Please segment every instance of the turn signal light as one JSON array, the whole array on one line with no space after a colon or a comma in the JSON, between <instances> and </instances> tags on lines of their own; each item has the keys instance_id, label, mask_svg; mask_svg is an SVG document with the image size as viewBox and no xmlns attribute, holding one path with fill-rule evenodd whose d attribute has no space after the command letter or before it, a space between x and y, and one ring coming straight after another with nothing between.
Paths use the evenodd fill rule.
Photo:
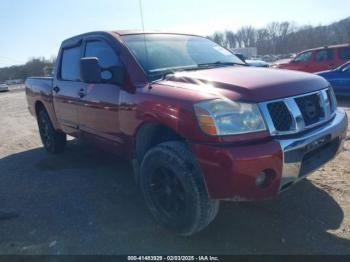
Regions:
<instances>
[{"instance_id":1,"label":"turn signal light","mask_svg":"<svg viewBox=\"0 0 350 262\"><path fill-rule=\"evenodd\" d=\"M210 116L209 112L202 108L196 108L195 111L197 116L198 122L202 130L203 131L207 134L212 135L217 135L217 130L216 128L214 119Z\"/></svg>"}]
</instances>

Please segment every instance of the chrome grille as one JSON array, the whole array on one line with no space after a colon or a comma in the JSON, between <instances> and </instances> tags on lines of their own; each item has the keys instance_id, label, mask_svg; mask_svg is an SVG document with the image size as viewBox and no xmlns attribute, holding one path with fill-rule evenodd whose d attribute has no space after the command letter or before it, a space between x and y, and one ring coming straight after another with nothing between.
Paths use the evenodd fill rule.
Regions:
<instances>
[{"instance_id":1,"label":"chrome grille","mask_svg":"<svg viewBox=\"0 0 350 262\"><path fill-rule=\"evenodd\" d=\"M320 121L324 118L325 114L324 110L321 104L320 95L318 94L311 94L313 95L308 95L296 98L295 100L303 117L306 126L308 126L316 123Z\"/></svg>"},{"instance_id":2,"label":"chrome grille","mask_svg":"<svg viewBox=\"0 0 350 262\"><path fill-rule=\"evenodd\" d=\"M330 106L330 112L333 113L335 112L337 104L336 106L336 103L335 96L333 92L333 90L329 89L327 89L326 92L328 100L331 101Z\"/></svg>"},{"instance_id":3,"label":"chrome grille","mask_svg":"<svg viewBox=\"0 0 350 262\"><path fill-rule=\"evenodd\" d=\"M271 134L276 135L291 134L301 132L309 128L316 126L325 122L332 118L336 109L336 102L334 94L331 89L327 88L319 91L293 97L291 97L260 103L259 105Z\"/></svg>"},{"instance_id":4,"label":"chrome grille","mask_svg":"<svg viewBox=\"0 0 350 262\"><path fill-rule=\"evenodd\" d=\"M289 131L291 127L293 122L292 117L286 105L283 101L279 101L274 103L269 103L267 106L272 119L273 123L277 130L284 131Z\"/></svg>"}]
</instances>

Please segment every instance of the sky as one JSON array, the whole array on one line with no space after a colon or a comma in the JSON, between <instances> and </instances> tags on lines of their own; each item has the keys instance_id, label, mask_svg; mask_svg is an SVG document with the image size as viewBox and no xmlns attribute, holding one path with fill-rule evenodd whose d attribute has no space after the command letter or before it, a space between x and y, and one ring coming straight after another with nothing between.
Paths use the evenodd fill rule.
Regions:
<instances>
[{"instance_id":1,"label":"sky","mask_svg":"<svg viewBox=\"0 0 350 262\"><path fill-rule=\"evenodd\" d=\"M139 0L56 0L52 1L42 0L0 0L0 67L24 63L31 57L43 56L47 58L56 55L62 40L81 33L97 30L142 29L139 5ZM141 0L143 12L145 30L175 31L205 35L209 35L216 31L235 30L244 25L250 25L259 28L273 21L292 21L300 25L308 24L315 25L325 25L350 16L350 0L246 0L242 1L232 0Z\"/></svg>"}]
</instances>

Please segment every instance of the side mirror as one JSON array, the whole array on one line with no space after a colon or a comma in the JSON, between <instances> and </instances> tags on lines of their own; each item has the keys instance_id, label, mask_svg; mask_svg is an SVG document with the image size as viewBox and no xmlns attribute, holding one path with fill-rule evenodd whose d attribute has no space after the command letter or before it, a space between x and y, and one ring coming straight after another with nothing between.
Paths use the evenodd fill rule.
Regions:
<instances>
[{"instance_id":1,"label":"side mirror","mask_svg":"<svg viewBox=\"0 0 350 262\"><path fill-rule=\"evenodd\" d=\"M104 72L107 71L111 73L110 79L104 79L102 80L106 80L109 82L114 83L118 85L123 85L126 79L126 71L124 67L120 66L111 66L113 67L109 67L107 70L103 70L102 73L103 76L104 74Z\"/></svg>"},{"instance_id":2,"label":"side mirror","mask_svg":"<svg viewBox=\"0 0 350 262\"><path fill-rule=\"evenodd\" d=\"M80 78L82 82L89 83L100 83L101 81L101 69L100 67L98 58L94 57L85 57L80 59Z\"/></svg>"}]
</instances>

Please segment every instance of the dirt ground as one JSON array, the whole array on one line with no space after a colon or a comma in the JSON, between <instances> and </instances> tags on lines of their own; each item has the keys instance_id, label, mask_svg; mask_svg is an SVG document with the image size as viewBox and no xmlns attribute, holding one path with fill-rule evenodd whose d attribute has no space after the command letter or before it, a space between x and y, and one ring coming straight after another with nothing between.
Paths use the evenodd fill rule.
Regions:
<instances>
[{"instance_id":1,"label":"dirt ground","mask_svg":"<svg viewBox=\"0 0 350 262\"><path fill-rule=\"evenodd\" d=\"M46 154L41 145L35 120L27 111L24 92L18 90L0 94L0 210L15 211L19 216L11 219L0 219L0 254L205 254L350 254L350 130L342 154L305 180L273 199L257 202L223 203L217 219L204 231L190 238L183 238L175 236L155 224L146 208L139 190L134 185L129 164L110 155L80 144L75 140L70 141L64 155L54 156ZM350 113L350 99L343 99L338 104Z\"/></svg>"}]
</instances>

